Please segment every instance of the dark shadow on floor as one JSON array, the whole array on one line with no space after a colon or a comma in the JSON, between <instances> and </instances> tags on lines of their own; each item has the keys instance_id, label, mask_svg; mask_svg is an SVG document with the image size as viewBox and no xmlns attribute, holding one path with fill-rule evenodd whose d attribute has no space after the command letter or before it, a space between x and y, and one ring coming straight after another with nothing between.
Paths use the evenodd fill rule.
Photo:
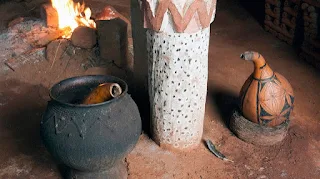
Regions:
<instances>
[{"instance_id":1,"label":"dark shadow on floor","mask_svg":"<svg viewBox=\"0 0 320 179\"><path fill-rule=\"evenodd\" d=\"M150 106L148 93L142 89L136 89L132 96L137 105L139 109L140 114L142 122L142 129L144 133L151 137L150 124Z\"/></svg>"},{"instance_id":2,"label":"dark shadow on floor","mask_svg":"<svg viewBox=\"0 0 320 179\"><path fill-rule=\"evenodd\" d=\"M251 14L254 19L258 21L258 23L262 26L264 25L265 13L265 0L239 0L239 2L244 8L247 11Z\"/></svg>"},{"instance_id":3,"label":"dark shadow on floor","mask_svg":"<svg viewBox=\"0 0 320 179\"><path fill-rule=\"evenodd\" d=\"M216 89L211 89L209 94L212 99L211 99L214 103L215 108L216 106L217 111L221 117L222 121L221 121L225 126L229 128L230 120L230 118L232 115L233 110L237 108L239 100L238 99L238 94L225 90L221 89L218 89L214 88Z\"/></svg>"},{"instance_id":4,"label":"dark shadow on floor","mask_svg":"<svg viewBox=\"0 0 320 179\"><path fill-rule=\"evenodd\" d=\"M144 27L143 18L143 14L140 8L140 0L131 0L130 2L131 10L130 14L131 18L132 30L133 45L134 57L134 88L132 96L138 106L142 120L142 126L143 132L151 136L150 131L150 108L147 85L148 67L147 53L146 42L146 30Z\"/></svg>"},{"instance_id":5,"label":"dark shadow on floor","mask_svg":"<svg viewBox=\"0 0 320 179\"><path fill-rule=\"evenodd\" d=\"M0 91L0 103L3 105L0 105L0 145L3 150L0 153L0 158L6 160L10 159L12 157L25 156L29 156L36 165L31 167L41 167L41 171L49 171L55 168L55 164L48 152L46 150L41 141L40 134L40 122L47 103L48 95L48 89L39 85L33 85L13 80L8 80L0 83L1 88Z\"/></svg>"}]
</instances>

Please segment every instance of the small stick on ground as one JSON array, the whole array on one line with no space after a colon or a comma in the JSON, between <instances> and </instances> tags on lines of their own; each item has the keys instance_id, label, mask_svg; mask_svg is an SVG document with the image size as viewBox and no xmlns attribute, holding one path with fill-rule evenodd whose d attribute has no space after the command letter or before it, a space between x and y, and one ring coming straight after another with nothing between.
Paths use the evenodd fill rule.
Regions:
<instances>
[{"instance_id":1,"label":"small stick on ground","mask_svg":"<svg viewBox=\"0 0 320 179\"><path fill-rule=\"evenodd\" d=\"M5 65L13 71L15 71L14 68L13 68L6 62L4 62Z\"/></svg>"},{"instance_id":2,"label":"small stick on ground","mask_svg":"<svg viewBox=\"0 0 320 179\"><path fill-rule=\"evenodd\" d=\"M61 43L61 42L60 40L57 48L55 52L54 58L51 66L50 68L51 70L55 62L57 54L58 51Z\"/></svg>"},{"instance_id":3,"label":"small stick on ground","mask_svg":"<svg viewBox=\"0 0 320 179\"><path fill-rule=\"evenodd\" d=\"M214 144L209 140L206 140L206 143L209 150L217 157L225 161L226 161L235 162L227 158L215 148Z\"/></svg>"}]
</instances>

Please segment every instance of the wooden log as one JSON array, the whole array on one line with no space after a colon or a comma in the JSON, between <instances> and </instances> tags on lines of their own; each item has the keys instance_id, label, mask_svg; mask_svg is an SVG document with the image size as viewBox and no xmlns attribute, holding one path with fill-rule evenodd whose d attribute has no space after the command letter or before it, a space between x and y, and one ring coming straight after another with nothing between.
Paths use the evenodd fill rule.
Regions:
<instances>
[{"instance_id":1,"label":"wooden log","mask_svg":"<svg viewBox=\"0 0 320 179\"><path fill-rule=\"evenodd\" d=\"M46 26L48 27L52 27L57 28L59 25L59 19L57 11L53 8L51 4L47 3L45 4L43 4L40 8L40 14L42 19L46 22Z\"/></svg>"},{"instance_id":2,"label":"wooden log","mask_svg":"<svg viewBox=\"0 0 320 179\"><path fill-rule=\"evenodd\" d=\"M70 33L71 29L70 27L68 27L61 29L57 29L57 30L41 38L36 41L35 41L33 45L37 47L43 47L50 43L50 42L59 38L66 34Z\"/></svg>"}]
</instances>

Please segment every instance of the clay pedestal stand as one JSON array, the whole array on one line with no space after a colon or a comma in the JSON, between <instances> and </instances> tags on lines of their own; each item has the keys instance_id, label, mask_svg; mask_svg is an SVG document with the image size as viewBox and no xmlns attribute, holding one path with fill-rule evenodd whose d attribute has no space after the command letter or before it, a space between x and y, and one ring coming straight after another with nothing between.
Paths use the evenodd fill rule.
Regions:
<instances>
[{"instance_id":1,"label":"clay pedestal stand","mask_svg":"<svg viewBox=\"0 0 320 179\"><path fill-rule=\"evenodd\" d=\"M216 7L216 0L182 0L178 1L168 0L142 0L141 5L144 15L144 22L147 29L148 75L149 96L151 108L151 131L155 142L163 148L170 149L186 150L195 148L200 143L203 131L203 125L207 88L208 66L208 53L210 34L210 23L214 20Z\"/></svg>"},{"instance_id":2,"label":"clay pedestal stand","mask_svg":"<svg viewBox=\"0 0 320 179\"><path fill-rule=\"evenodd\" d=\"M230 128L237 137L244 141L255 145L266 146L273 145L278 143L282 141L286 136L288 131L289 123L290 121L288 120L277 126L273 127L262 126L258 124L254 123L242 116L240 112L238 110L234 110L234 111L231 117L230 124Z\"/></svg>"}]
</instances>

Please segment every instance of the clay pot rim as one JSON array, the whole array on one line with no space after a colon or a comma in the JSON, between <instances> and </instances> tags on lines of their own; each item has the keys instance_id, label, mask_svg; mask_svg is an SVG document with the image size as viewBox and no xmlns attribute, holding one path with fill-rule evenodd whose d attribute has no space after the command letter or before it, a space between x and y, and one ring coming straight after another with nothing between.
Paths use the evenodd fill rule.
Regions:
<instances>
[{"instance_id":1,"label":"clay pot rim","mask_svg":"<svg viewBox=\"0 0 320 179\"><path fill-rule=\"evenodd\" d=\"M117 77L110 75L81 75L83 76L78 76L67 78L56 83L51 87L49 91L49 95L51 99L52 100L59 103L59 104L72 107L84 108L100 106L112 103L122 98L126 95L128 90L128 86L126 82L123 80ZM81 79L85 79L86 78L90 78L94 79L99 78L103 78L115 81L122 87L122 93L118 96L112 99L101 103L93 104L88 104L90 105L84 104L76 104L64 102L60 100L57 99L54 94L54 90L60 85L64 83L68 83L69 81L73 81ZM109 81L104 81L107 82Z\"/></svg>"}]
</instances>

